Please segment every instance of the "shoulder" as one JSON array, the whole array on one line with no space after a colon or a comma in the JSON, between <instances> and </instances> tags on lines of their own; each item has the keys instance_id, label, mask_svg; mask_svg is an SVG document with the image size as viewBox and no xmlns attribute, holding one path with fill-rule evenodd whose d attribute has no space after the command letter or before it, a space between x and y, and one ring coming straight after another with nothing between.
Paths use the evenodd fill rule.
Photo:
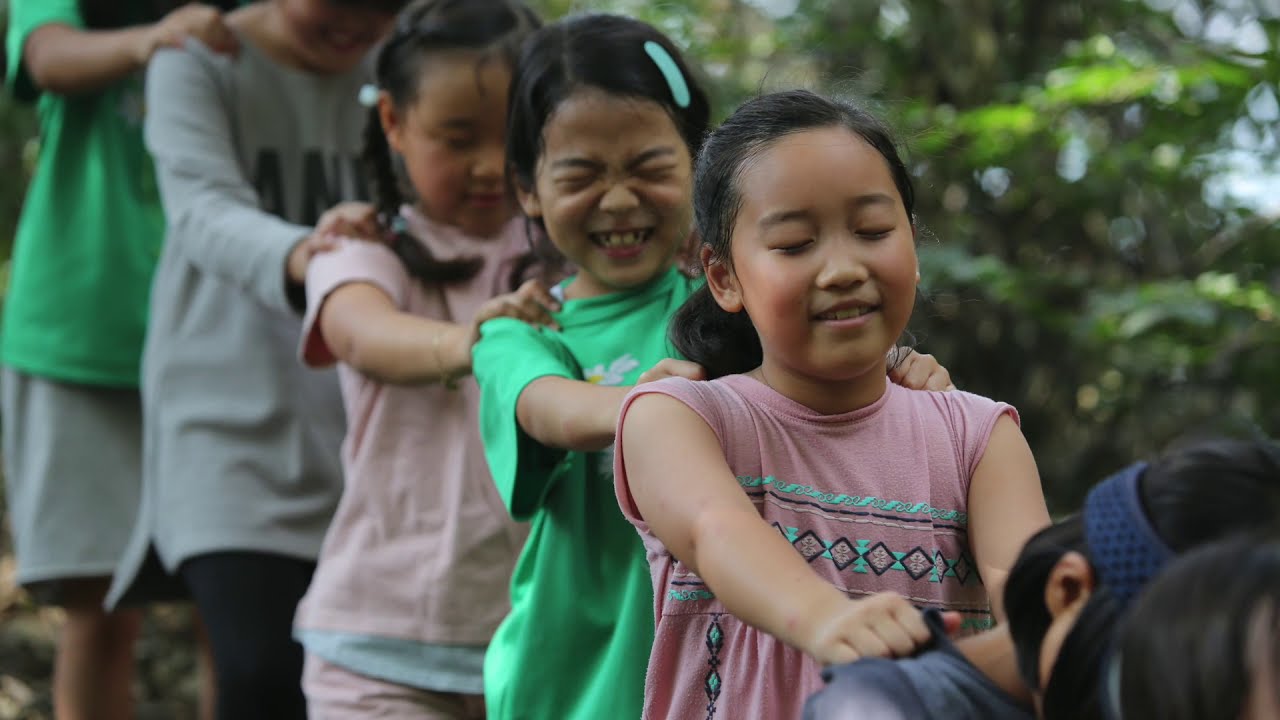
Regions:
<instances>
[{"instance_id":1,"label":"shoulder","mask_svg":"<svg viewBox=\"0 0 1280 720\"><path fill-rule=\"evenodd\" d=\"M232 59L214 53L196 39L188 39L182 48L163 48L154 54L147 68L147 90L150 97L163 96L171 101L163 105L175 105L187 102L217 86L230 72Z\"/></svg>"},{"instance_id":2,"label":"shoulder","mask_svg":"<svg viewBox=\"0 0 1280 720\"><path fill-rule=\"evenodd\" d=\"M347 282L364 280L372 282L391 292L397 303L401 303L403 291L410 283L411 279L403 264L390 248L380 243L353 239L340 240L336 248L313 257L308 267L307 276L308 290L313 285L333 287Z\"/></svg>"},{"instance_id":3,"label":"shoulder","mask_svg":"<svg viewBox=\"0 0 1280 720\"><path fill-rule=\"evenodd\" d=\"M687 407L703 419L717 435L723 438L734 412L742 403L741 395L722 379L707 381L695 381L680 377L670 377L636 386L624 402L624 411L636 401L647 395L658 395L668 397Z\"/></svg>"},{"instance_id":4,"label":"shoulder","mask_svg":"<svg viewBox=\"0 0 1280 720\"><path fill-rule=\"evenodd\" d=\"M894 385L893 407L901 411L918 413L927 418L935 418L952 426L959 424L993 424L999 417L1008 414L1015 423L1021 422L1018 413L1012 405L980 395L959 390L947 391L911 390Z\"/></svg>"},{"instance_id":5,"label":"shoulder","mask_svg":"<svg viewBox=\"0 0 1280 720\"><path fill-rule=\"evenodd\" d=\"M473 348L474 371L479 381L496 374L523 375L524 371L544 373L550 365L560 369L556 374L580 379L581 375L572 354L556 332L547 328L533 325L513 318L500 317L486 321L480 328L480 337Z\"/></svg>"}]
</instances>

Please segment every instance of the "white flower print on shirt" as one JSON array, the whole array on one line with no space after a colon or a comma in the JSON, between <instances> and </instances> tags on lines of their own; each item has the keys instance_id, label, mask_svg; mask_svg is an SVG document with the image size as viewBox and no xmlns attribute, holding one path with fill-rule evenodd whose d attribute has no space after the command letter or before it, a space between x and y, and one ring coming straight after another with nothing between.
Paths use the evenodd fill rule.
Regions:
<instances>
[{"instance_id":1,"label":"white flower print on shirt","mask_svg":"<svg viewBox=\"0 0 1280 720\"><path fill-rule=\"evenodd\" d=\"M611 362L607 367L602 363L584 370L584 378L587 382L604 386L617 386L623 384L627 374L639 367L639 363L632 354L627 353ZM613 478L614 449L612 445L598 453L598 460L597 471L603 478Z\"/></svg>"},{"instance_id":2,"label":"white flower print on shirt","mask_svg":"<svg viewBox=\"0 0 1280 720\"><path fill-rule=\"evenodd\" d=\"M639 362L631 354L627 353L611 362L607 368L603 363L584 370L584 378L587 382L607 386L615 386L623 384L626 374L639 367Z\"/></svg>"}]
</instances>

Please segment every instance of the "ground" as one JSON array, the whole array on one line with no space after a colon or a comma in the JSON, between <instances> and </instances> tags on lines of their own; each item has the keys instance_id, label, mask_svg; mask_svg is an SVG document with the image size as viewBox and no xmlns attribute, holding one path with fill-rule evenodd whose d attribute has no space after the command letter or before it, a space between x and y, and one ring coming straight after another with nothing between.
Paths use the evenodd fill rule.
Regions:
<instances>
[{"instance_id":1,"label":"ground","mask_svg":"<svg viewBox=\"0 0 1280 720\"><path fill-rule=\"evenodd\" d=\"M15 568L3 505L0 499L0 720L51 720L50 678L56 638L62 614L55 608L37 608L13 582ZM139 701L138 720L186 720L194 717L195 691L194 659L189 610L181 606L160 606L149 611L139 643L136 690Z\"/></svg>"}]
</instances>

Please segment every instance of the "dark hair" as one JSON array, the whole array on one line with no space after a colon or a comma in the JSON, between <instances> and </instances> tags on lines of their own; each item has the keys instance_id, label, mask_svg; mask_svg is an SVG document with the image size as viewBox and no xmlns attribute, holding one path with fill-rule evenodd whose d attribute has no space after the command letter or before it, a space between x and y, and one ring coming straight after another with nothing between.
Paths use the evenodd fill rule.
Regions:
<instances>
[{"instance_id":1,"label":"dark hair","mask_svg":"<svg viewBox=\"0 0 1280 720\"><path fill-rule=\"evenodd\" d=\"M584 14L553 23L532 34L525 45L513 79L507 139L507 158L513 182L526 190L533 186L537 163L542 151L545 125L558 106L581 88L596 88L611 95L654 102L665 108L689 149L691 158L695 156L709 124L710 108L706 94L694 79L678 48L668 38L652 26L632 18L606 14ZM666 77L644 48L647 42L657 43L669 53L688 86L690 97L686 108L677 105Z\"/></svg>"},{"instance_id":2,"label":"dark hair","mask_svg":"<svg viewBox=\"0 0 1280 720\"><path fill-rule=\"evenodd\" d=\"M693 198L697 231L705 247L711 248L712 262L730 264L733 229L742 204L740 181L743 168L772 144L789 135L817 128L840 127L862 138L884 157L909 218L914 218L914 186L888 129L872 114L849 103L800 89L763 95L745 103L716 130L707 137L695 166ZM757 367L762 361L762 350L756 330L746 312L728 313L717 305L708 286L697 290L674 315L671 328L671 342L684 357L704 367L709 378L745 372Z\"/></svg>"},{"instance_id":3,"label":"dark hair","mask_svg":"<svg viewBox=\"0 0 1280 720\"><path fill-rule=\"evenodd\" d=\"M1251 441L1218 439L1198 442L1172 450L1146 468L1139 484L1141 498L1153 528L1175 554L1234 533L1251 530L1276 535L1280 532L1280 449L1270 440ZM1076 514L1037 533L1027 542L1011 570L1003 593L1010 632L1017 652L1019 671L1027 685L1041 690L1047 720L1103 718L1099 686L1103 666L1124 609L1105 585L1097 584L1064 642L1048 683L1041 689L1039 679L1040 646L1052 620L1044 601L1046 584L1054 567L1067 552L1077 552L1093 563L1086 541L1082 515Z\"/></svg>"},{"instance_id":4,"label":"dark hair","mask_svg":"<svg viewBox=\"0 0 1280 720\"><path fill-rule=\"evenodd\" d=\"M140 2L123 2L119 0L78 0L77 4L81 19L86 28L94 30L116 29L138 24L158 22L170 12L182 6L186 0L144 0ZM233 10L241 4L238 0L200 0L205 4L213 6L225 11Z\"/></svg>"},{"instance_id":5,"label":"dark hair","mask_svg":"<svg viewBox=\"0 0 1280 720\"><path fill-rule=\"evenodd\" d=\"M637 19L614 15L593 13L569 17L551 24L534 33L525 43L512 83L506 156L511 185L527 191L533 187L539 158L544 150L544 129L550 117L561 104L580 89L594 88L613 96L655 102L667 112L694 158L710 123L710 105L706 94L691 72L677 47L657 29ZM683 108L677 104L665 75L644 49L647 42L659 44L673 60L689 89L689 103ZM560 261L559 253L547 242L541 219L534 219L528 225L534 252L542 262L553 264Z\"/></svg>"},{"instance_id":6,"label":"dark hair","mask_svg":"<svg viewBox=\"0 0 1280 720\"><path fill-rule=\"evenodd\" d=\"M537 15L519 0L419 0L408 7L396 21L395 28L377 55L375 72L378 88L388 93L396 108L408 108L417 98L422 70L430 53L450 49L472 49L497 55L513 67L520 44L527 35L540 25ZM381 225L390 236L390 246L413 277L427 284L453 283L469 280L482 268L483 260L477 257L439 260L420 242L407 233L398 221L401 206L405 201L401 176L395 166L376 106L370 109L362 158L370 177L374 202Z\"/></svg>"},{"instance_id":7,"label":"dark hair","mask_svg":"<svg viewBox=\"0 0 1280 720\"><path fill-rule=\"evenodd\" d=\"M1119 688L1108 688L1108 701L1112 701L1113 716L1131 720L1209 720L1241 717L1251 691L1260 692L1255 682L1271 682L1272 703L1280 706L1280 545L1274 539L1245 534L1192 550L1165 569L1138 598L1118 634L1116 658Z\"/></svg>"}]
</instances>

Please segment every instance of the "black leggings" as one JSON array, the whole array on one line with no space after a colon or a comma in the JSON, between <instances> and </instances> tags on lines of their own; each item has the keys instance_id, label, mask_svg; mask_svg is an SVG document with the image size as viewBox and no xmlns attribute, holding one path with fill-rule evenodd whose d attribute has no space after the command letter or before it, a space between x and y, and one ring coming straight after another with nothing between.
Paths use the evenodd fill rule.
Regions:
<instances>
[{"instance_id":1,"label":"black leggings","mask_svg":"<svg viewBox=\"0 0 1280 720\"><path fill-rule=\"evenodd\" d=\"M295 611L310 582L315 566L313 562L272 554L253 552L221 552L193 557L182 564L179 571L190 590L208 631L217 683L216 707L218 720L306 720L306 703L301 687L303 649L291 636Z\"/></svg>"}]
</instances>

